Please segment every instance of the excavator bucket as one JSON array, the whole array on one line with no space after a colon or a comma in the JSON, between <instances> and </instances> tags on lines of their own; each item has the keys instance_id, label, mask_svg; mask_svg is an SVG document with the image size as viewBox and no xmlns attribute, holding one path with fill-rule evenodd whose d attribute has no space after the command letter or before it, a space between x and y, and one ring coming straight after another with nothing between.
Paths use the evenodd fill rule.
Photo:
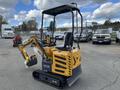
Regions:
<instances>
[{"instance_id":1,"label":"excavator bucket","mask_svg":"<svg viewBox=\"0 0 120 90\"><path fill-rule=\"evenodd\" d=\"M37 64L37 59L36 55L33 55L31 56L29 61L24 64L29 67L30 67Z\"/></svg>"}]
</instances>

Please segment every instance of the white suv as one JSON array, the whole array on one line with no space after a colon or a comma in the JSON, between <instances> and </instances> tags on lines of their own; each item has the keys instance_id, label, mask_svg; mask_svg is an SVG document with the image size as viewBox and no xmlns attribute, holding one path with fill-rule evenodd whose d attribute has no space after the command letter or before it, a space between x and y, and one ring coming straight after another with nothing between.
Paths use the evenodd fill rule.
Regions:
<instances>
[{"instance_id":1,"label":"white suv","mask_svg":"<svg viewBox=\"0 0 120 90\"><path fill-rule=\"evenodd\" d=\"M119 42L120 44L120 34L120 30L116 32L117 36L116 39L116 43L118 43Z\"/></svg>"},{"instance_id":2,"label":"white suv","mask_svg":"<svg viewBox=\"0 0 120 90\"><path fill-rule=\"evenodd\" d=\"M101 29L97 30L94 34L92 38L92 42L93 44L98 43L104 43L111 44L111 37L110 33L108 29Z\"/></svg>"}]
</instances>

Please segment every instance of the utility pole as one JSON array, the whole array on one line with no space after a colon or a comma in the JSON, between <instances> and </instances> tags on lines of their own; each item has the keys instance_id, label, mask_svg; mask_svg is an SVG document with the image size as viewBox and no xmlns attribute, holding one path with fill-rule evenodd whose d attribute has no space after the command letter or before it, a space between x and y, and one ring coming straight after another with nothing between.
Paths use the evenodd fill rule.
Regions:
<instances>
[{"instance_id":1,"label":"utility pole","mask_svg":"<svg viewBox=\"0 0 120 90\"><path fill-rule=\"evenodd\" d=\"M87 19L85 19L86 21L86 31L87 29Z\"/></svg>"},{"instance_id":2,"label":"utility pole","mask_svg":"<svg viewBox=\"0 0 120 90\"><path fill-rule=\"evenodd\" d=\"M76 31L78 34L78 14L76 10ZM76 5L78 4L74 2L70 4L77 6L75 7L77 8L78 6Z\"/></svg>"}]
</instances>

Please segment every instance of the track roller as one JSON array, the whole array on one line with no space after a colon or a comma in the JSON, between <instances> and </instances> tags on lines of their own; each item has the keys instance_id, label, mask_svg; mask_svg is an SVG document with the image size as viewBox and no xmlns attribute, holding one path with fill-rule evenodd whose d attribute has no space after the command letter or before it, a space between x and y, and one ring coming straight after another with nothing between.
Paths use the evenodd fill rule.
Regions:
<instances>
[{"instance_id":1,"label":"track roller","mask_svg":"<svg viewBox=\"0 0 120 90\"><path fill-rule=\"evenodd\" d=\"M37 70L33 72L33 75L34 79L39 80L37 81L41 81L48 84L53 86L57 88L61 88L65 87L66 81L66 79L62 76L58 76L60 75L53 74L39 70Z\"/></svg>"}]
</instances>

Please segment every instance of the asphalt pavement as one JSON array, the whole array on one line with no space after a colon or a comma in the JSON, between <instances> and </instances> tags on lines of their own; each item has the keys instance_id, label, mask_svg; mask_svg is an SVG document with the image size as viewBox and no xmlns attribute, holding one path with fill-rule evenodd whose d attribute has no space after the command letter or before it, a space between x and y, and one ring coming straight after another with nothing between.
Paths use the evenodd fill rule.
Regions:
<instances>
[{"instance_id":1,"label":"asphalt pavement","mask_svg":"<svg viewBox=\"0 0 120 90\"><path fill-rule=\"evenodd\" d=\"M112 45L93 45L90 43L82 43L80 44L81 48L82 64L82 73L80 78L73 86L63 89L64 90L120 90L120 45L118 45L113 43ZM41 62L40 59L38 65L29 68L25 68L24 61L24 60L19 51L17 48L13 48L12 45L12 39L0 39L0 90L59 90L46 84L38 81L34 80L32 76L32 72L37 69L41 68Z\"/></svg>"}]
</instances>

